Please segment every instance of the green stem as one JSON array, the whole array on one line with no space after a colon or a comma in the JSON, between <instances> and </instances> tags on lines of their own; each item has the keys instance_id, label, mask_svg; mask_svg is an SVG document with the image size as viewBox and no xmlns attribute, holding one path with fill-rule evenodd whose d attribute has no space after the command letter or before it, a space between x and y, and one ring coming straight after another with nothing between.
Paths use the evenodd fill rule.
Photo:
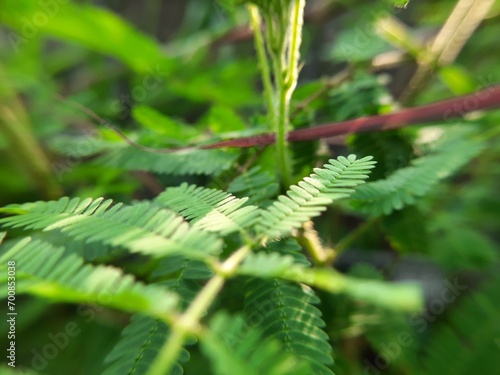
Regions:
<instances>
[{"instance_id":1,"label":"green stem","mask_svg":"<svg viewBox=\"0 0 500 375\"><path fill-rule=\"evenodd\" d=\"M300 54L300 49L303 24L303 12L305 5L305 0L295 0L292 8L291 17L291 37L288 52L288 67L286 79L287 89L287 100L289 101L296 86L298 78L298 69Z\"/></svg>"},{"instance_id":2,"label":"green stem","mask_svg":"<svg viewBox=\"0 0 500 375\"><path fill-rule=\"evenodd\" d=\"M276 144L278 168L282 185L288 187L291 183L292 172L289 158L287 136L288 136L290 119L290 103L293 92L297 84L298 76L298 68L303 21L303 11L305 4L305 0L294 0L292 3L289 24L289 41L284 40L279 56L274 56L274 62L276 86L276 95L278 100L276 122ZM287 49L285 45L288 41Z\"/></svg>"},{"instance_id":3,"label":"green stem","mask_svg":"<svg viewBox=\"0 0 500 375\"><path fill-rule=\"evenodd\" d=\"M217 274L210 280L198 294L189 307L179 318L171 328L171 333L168 339L160 350L155 360L149 369L146 375L168 374L172 369L185 341L190 334L199 331L199 322L222 288L226 279L232 276L235 272L237 268L251 250L249 246L244 246L233 253L220 267Z\"/></svg>"},{"instance_id":4,"label":"green stem","mask_svg":"<svg viewBox=\"0 0 500 375\"><path fill-rule=\"evenodd\" d=\"M255 5L249 5L248 7L250 15L251 25L254 35L256 49L259 62L266 101L267 109L270 116L274 113L272 109L273 107L273 89L271 81L271 77L269 63L266 55L265 44L262 33L261 25L262 21L258 9ZM273 123L272 118L269 122Z\"/></svg>"},{"instance_id":5,"label":"green stem","mask_svg":"<svg viewBox=\"0 0 500 375\"><path fill-rule=\"evenodd\" d=\"M336 255L340 254L344 250L349 247L358 239L368 230L374 226L379 221L379 217L373 217L364 222L342 239L337 244L334 248Z\"/></svg>"},{"instance_id":6,"label":"green stem","mask_svg":"<svg viewBox=\"0 0 500 375\"><path fill-rule=\"evenodd\" d=\"M283 74L283 65L281 60L279 57L274 59L274 64L275 76L277 77L276 86L276 96L277 102L274 127L276 134L276 148L278 172L282 186L286 188L291 185L291 169L287 137L289 129L289 100L287 100L287 91L285 85L285 83L282 78Z\"/></svg>"},{"instance_id":7,"label":"green stem","mask_svg":"<svg viewBox=\"0 0 500 375\"><path fill-rule=\"evenodd\" d=\"M271 14L268 9L263 11L263 15L266 25L265 40L261 28L261 18L258 7L254 5L249 5L251 24L255 37L255 44L260 65L271 127L276 137L276 153L277 171L283 189L291 185L292 171L287 140L290 121L290 103L293 92L297 84L298 74L298 68L303 20L303 12L305 5L305 0L292 0L289 7L282 8L283 14ZM266 53L266 49L272 63L271 67L274 79L274 86L271 81L270 66Z\"/></svg>"}]
</instances>

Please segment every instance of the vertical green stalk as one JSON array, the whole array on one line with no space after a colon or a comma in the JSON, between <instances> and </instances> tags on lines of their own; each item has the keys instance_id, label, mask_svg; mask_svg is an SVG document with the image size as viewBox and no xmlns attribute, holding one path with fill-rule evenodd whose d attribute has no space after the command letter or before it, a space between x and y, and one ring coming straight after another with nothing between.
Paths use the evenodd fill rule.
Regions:
<instances>
[{"instance_id":1,"label":"vertical green stalk","mask_svg":"<svg viewBox=\"0 0 500 375\"><path fill-rule=\"evenodd\" d=\"M290 101L298 80L298 64L300 55L299 51L300 47L303 22L303 11L305 4L305 0L291 0L287 6L281 7L269 7L260 11L264 13L266 24L265 41L262 34L259 11L255 5L249 5L250 16L255 37L255 42L260 65L269 114L269 118L272 129L276 136L276 155L278 175L283 187L287 187L291 184L292 172L287 139L290 121ZM266 48L270 57L274 81L274 85L271 84L269 63L265 52Z\"/></svg>"},{"instance_id":2,"label":"vertical green stalk","mask_svg":"<svg viewBox=\"0 0 500 375\"><path fill-rule=\"evenodd\" d=\"M199 327L200 319L205 315L206 311L214 301L217 295L222 288L227 278L232 276L246 256L250 253L251 249L249 246L243 246L235 252L221 264L215 276L210 279L193 301L188 308L171 327L170 336L162 347L148 371L147 375L169 374L177 359L187 337L197 331Z\"/></svg>"},{"instance_id":3,"label":"vertical green stalk","mask_svg":"<svg viewBox=\"0 0 500 375\"><path fill-rule=\"evenodd\" d=\"M303 22L303 10L305 6L305 0L293 0L291 6L289 25L289 30L288 51L282 50L282 54L288 53L287 57L284 56L279 60L280 64L283 60L287 62L287 66L276 71L276 76L281 83L278 91L279 103L278 107L277 132L276 142L278 162L282 182L287 188L291 183L291 178L292 174L289 155L287 138L289 130L290 118L290 103L292 95L296 87L298 78L298 66L300 55L300 50Z\"/></svg>"},{"instance_id":4,"label":"vertical green stalk","mask_svg":"<svg viewBox=\"0 0 500 375\"><path fill-rule=\"evenodd\" d=\"M305 0L295 0L291 12L291 36L290 45L288 51L288 59L289 65L286 79L287 83L287 100L289 101L294 90L297 84L298 76L298 64L300 56L300 47L302 39L303 17L303 12L305 5Z\"/></svg>"},{"instance_id":5,"label":"vertical green stalk","mask_svg":"<svg viewBox=\"0 0 500 375\"><path fill-rule=\"evenodd\" d=\"M289 100L287 100L287 93L286 82L283 78L285 71L283 64L282 59L279 57L275 59L273 66L274 66L275 76L278 77L276 81L276 98L277 104L275 108L276 112L274 118L275 120L274 127L276 135L276 145L277 161L279 177L283 187L287 187L291 185L291 176L292 172L288 147L287 137L289 129Z\"/></svg>"},{"instance_id":6,"label":"vertical green stalk","mask_svg":"<svg viewBox=\"0 0 500 375\"><path fill-rule=\"evenodd\" d=\"M257 53L262 79L266 101L267 109L270 115L275 112L272 110L273 106L273 89L269 65L266 54L265 45L262 33L262 21L257 6L249 4L248 7L250 15L251 28L252 28L254 34L255 46ZM274 122L270 119L272 124Z\"/></svg>"}]
</instances>

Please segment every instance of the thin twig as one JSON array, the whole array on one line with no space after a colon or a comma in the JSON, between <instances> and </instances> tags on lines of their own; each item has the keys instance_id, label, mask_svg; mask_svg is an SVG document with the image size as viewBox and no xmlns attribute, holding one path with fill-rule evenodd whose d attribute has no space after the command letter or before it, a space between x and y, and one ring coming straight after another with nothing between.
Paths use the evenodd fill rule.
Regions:
<instances>
[{"instance_id":1,"label":"thin twig","mask_svg":"<svg viewBox=\"0 0 500 375\"><path fill-rule=\"evenodd\" d=\"M435 67L448 65L452 63L458 55L467 41L485 17L496 0L459 0L445 23L429 48L418 56L418 66L417 70L411 79L406 90L399 100L404 103L408 103L412 101L417 94L425 85L432 76Z\"/></svg>"},{"instance_id":2,"label":"thin twig","mask_svg":"<svg viewBox=\"0 0 500 375\"><path fill-rule=\"evenodd\" d=\"M491 108L500 108L500 85L493 85L476 93L429 104L406 109L393 113L360 118L295 130L289 133L288 142L314 140L328 137L373 131L383 131L395 129L414 124L421 124L438 121L445 122L451 119L461 117L470 112ZM203 146L201 148L209 149L227 147L248 147L268 145L273 143L275 139L274 134L263 134L259 135L223 141Z\"/></svg>"},{"instance_id":3,"label":"thin twig","mask_svg":"<svg viewBox=\"0 0 500 375\"><path fill-rule=\"evenodd\" d=\"M475 93L429 104L405 109L394 113L379 115L332 123L291 131L288 137L288 142L294 142L312 140L342 135L374 131L382 131L400 128L408 125L421 124L438 121L445 122L451 119L461 117L470 112L489 109L500 108L500 85L493 85ZM226 147L235 147L240 148L271 145L275 139L274 134L264 134L223 141L201 146L193 146L173 148L152 148L141 145L131 140L120 131L89 109L77 103L68 101L61 97L63 101L87 114L117 134L132 146L148 152L161 153L168 153L182 150L209 149L214 149Z\"/></svg>"}]
</instances>

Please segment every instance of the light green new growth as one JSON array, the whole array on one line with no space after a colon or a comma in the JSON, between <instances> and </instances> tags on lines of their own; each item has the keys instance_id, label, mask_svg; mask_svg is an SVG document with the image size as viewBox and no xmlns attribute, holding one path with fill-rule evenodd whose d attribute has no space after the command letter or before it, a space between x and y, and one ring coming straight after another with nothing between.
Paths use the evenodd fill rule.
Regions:
<instances>
[{"instance_id":1,"label":"light green new growth","mask_svg":"<svg viewBox=\"0 0 500 375\"><path fill-rule=\"evenodd\" d=\"M303 10L305 6L305 0L280 0L272 4L260 1L255 5L249 5L251 24L254 32L256 49L260 65L271 127L276 136L276 153L278 173L283 187L290 186L292 177L291 164L287 140L290 124L290 100L297 84L303 21ZM265 23L265 30L262 30L261 13ZM271 80L271 70L274 80L272 84Z\"/></svg>"}]
</instances>

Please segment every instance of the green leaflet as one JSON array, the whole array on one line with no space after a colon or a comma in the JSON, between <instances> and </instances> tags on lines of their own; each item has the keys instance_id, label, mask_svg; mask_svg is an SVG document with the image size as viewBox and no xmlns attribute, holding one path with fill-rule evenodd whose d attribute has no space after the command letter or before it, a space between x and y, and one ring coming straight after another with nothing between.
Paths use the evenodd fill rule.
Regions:
<instances>
[{"instance_id":1,"label":"green leaflet","mask_svg":"<svg viewBox=\"0 0 500 375\"><path fill-rule=\"evenodd\" d=\"M202 349L206 356L210 358L214 373L221 375L286 375L290 374L307 375L311 373L306 363L285 350L278 340L267 338L256 328L250 325L240 316L230 316L226 313L219 313L211 319L208 332L204 333L201 341Z\"/></svg>"},{"instance_id":2,"label":"green leaflet","mask_svg":"<svg viewBox=\"0 0 500 375\"><path fill-rule=\"evenodd\" d=\"M128 326L123 330L121 339L107 356L105 362L108 366L102 375L120 375L125 374L142 375L146 373L149 366L156 356L159 349L167 337L168 333L168 328L166 324L160 320L144 316L138 314L133 316ZM170 374L173 375L179 375L183 373L181 365L178 362ZM183 362L189 359L189 353L184 349L180 361Z\"/></svg>"},{"instance_id":3,"label":"green leaflet","mask_svg":"<svg viewBox=\"0 0 500 375\"><path fill-rule=\"evenodd\" d=\"M167 153L154 153L148 152L132 147L124 147L111 151L98 160L106 166L123 168L129 170L148 171L163 174L186 175L213 175L230 168L238 157L238 152L233 151L211 150L194 149L190 150L184 150Z\"/></svg>"},{"instance_id":4,"label":"green leaflet","mask_svg":"<svg viewBox=\"0 0 500 375\"><path fill-rule=\"evenodd\" d=\"M325 325L320 312L315 306L319 301L313 290L305 286L283 280L275 279L276 275L282 274L297 265L304 266L310 266L309 260L301 253L301 248L294 239L271 243L267 249L249 255L245 260L240 269L244 273L257 277L249 279L245 286L245 317L247 324L259 327L267 338L278 338L286 350L308 363L314 374L333 374L328 367L333 363L330 353L332 349L328 341L328 336L322 329Z\"/></svg>"},{"instance_id":5,"label":"green leaflet","mask_svg":"<svg viewBox=\"0 0 500 375\"><path fill-rule=\"evenodd\" d=\"M209 189L184 183L178 187L169 188L157 197L156 202L167 208L174 210L183 216L193 224L193 227L210 231L219 232L224 235L237 231L243 231L255 223L258 215L258 209L254 206L245 206L247 198L239 199L227 193L214 189Z\"/></svg>"},{"instance_id":6,"label":"green leaflet","mask_svg":"<svg viewBox=\"0 0 500 375\"><path fill-rule=\"evenodd\" d=\"M297 228L310 219L317 216L326 209L325 206L338 199L349 197L354 191L354 187L363 183L376 162L371 161L372 157L367 157L357 160L355 155L350 155L346 158L341 156L336 160L332 159L322 168L315 168L314 173L304 179L296 185L292 185L286 196L282 195L267 209L261 212L262 223L257 227L258 231L272 238L289 234L293 229Z\"/></svg>"},{"instance_id":7,"label":"green leaflet","mask_svg":"<svg viewBox=\"0 0 500 375\"><path fill-rule=\"evenodd\" d=\"M171 212L159 208L148 202L141 203L130 206L119 204L112 206L112 201L101 198L94 200L62 197L59 201L37 202L4 208L0 211L21 215L0 219L0 224L11 227L22 227L26 229L38 229L49 230L60 229L71 237L84 240L88 243L96 241L113 246L122 246L133 252L156 256L162 256L174 253L181 253L194 258L206 258L219 251L222 243L210 234L192 228L178 216Z\"/></svg>"},{"instance_id":8,"label":"green leaflet","mask_svg":"<svg viewBox=\"0 0 500 375\"><path fill-rule=\"evenodd\" d=\"M311 289L281 280L274 280L252 279L246 284L245 303L245 310L248 322L259 322L258 326L268 338L276 338L280 340L286 350L308 362L315 374L334 374L326 367L333 363L331 355L331 348L328 342L328 336L322 330L325 324L321 317L321 312L312 304L320 302Z\"/></svg>"},{"instance_id":9,"label":"green leaflet","mask_svg":"<svg viewBox=\"0 0 500 375\"><path fill-rule=\"evenodd\" d=\"M410 1L411 0L386 0L386 1L391 3L394 6L400 8L406 8Z\"/></svg>"},{"instance_id":10,"label":"green leaflet","mask_svg":"<svg viewBox=\"0 0 500 375\"><path fill-rule=\"evenodd\" d=\"M240 197L248 197L248 203L262 205L266 203L278 193L279 186L274 177L269 173L263 170L258 165L245 172L232 181L228 188L228 192Z\"/></svg>"},{"instance_id":11,"label":"green leaflet","mask_svg":"<svg viewBox=\"0 0 500 375\"><path fill-rule=\"evenodd\" d=\"M108 167L121 168L128 170L147 171L161 174L184 175L214 175L227 170L233 165L239 156L239 152L234 150L227 151L217 150L190 149L161 153L150 152L126 145L121 142L110 142L99 138L89 137L76 137L60 136L50 142L52 150L62 154L77 158L81 158L98 154L103 154L95 162ZM67 168L63 163L62 167Z\"/></svg>"},{"instance_id":12,"label":"green leaflet","mask_svg":"<svg viewBox=\"0 0 500 375\"><path fill-rule=\"evenodd\" d=\"M146 373L151 363L157 355L160 348L167 338L170 331L168 327L163 321L142 315L136 314L132 318L128 326L124 329L120 340L106 357L105 362L108 366L102 375L119 375L126 374L141 375ZM181 309L184 309L193 300L202 284L193 282L199 279L207 279L213 274L204 263L186 260L179 256L172 256L162 259L156 270L152 274L153 280L170 291L175 292L180 298ZM177 362L170 375L183 374L181 364L189 359L189 352L184 348Z\"/></svg>"},{"instance_id":13,"label":"green leaflet","mask_svg":"<svg viewBox=\"0 0 500 375\"><path fill-rule=\"evenodd\" d=\"M274 277L284 274L291 266L295 265L293 256L289 255L284 255L274 252L267 253L265 252L257 252L255 253L249 254L239 269L239 273L246 275L258 276L263 278Z\"/></svg>"},{"instance_id":14,"label":"green leaflet","mask_svg":"<svg viewBox=\"0 0 500 375\"><path fill-rule=\"evenodd\" d=\"M220 105L218 106L212 106L209 112L206 116L206 121L208 125L212 132L216 134L221 134L225 132L236 132L247 129L247 127L244 120L233 110L229 107Z\"/></svg>"},{"instance_id":15,"label":"green leaflet","mask_svg":"<svg viewBox=\"0 0 500 375\"><path fill-rule=\"evenodd\" d=\"M444 322L434 335L429 343L425 348L425 356L421 362L422 367L418 372L427 375L464 375L474 373L496 374L500 372L500 365L497 359L499 347L500 327L498 323L498 317L500 313L500 291L498 287L500 280L497 274L490 282L483 284L480 289L465 297L460 307L453 311L448 322Z\"/></svg>"},{"instance_id":16,"label":"green leaflet","mask_svg":"<svg viewBox=\"0 0 500 375\"><path fill-rule=\"evenodd\" d=\"M384 214L386 215L407 205L414 204L417 198L430 192L439 181L449 176L473 158L483 149L480 143L464 139L455 138L438 146L433 154L412 160L411 166L398 170L385 179L367 183L363 186L359 187L351 197L353 206L358 209L374 216Z\"/></svg>"},{"instance_id":17,"label":"green leaflet","mask_svg":"<svg viewBox=\"0 0 500 375\"><path fill-rule=\"evenodd\" d=\"M0 256L3 278L6 283L7 267L7 261L15 261L17 283L16 290L18 294L27 293L43 297L50 300L77 303L94 303L131 312L138 312L164 319L176 306L179 298L174 294L159 286L145 285L134 280L132 276L123 274L121 270L112 267L84 264L82 259L74 254L66 255L63 247L55 248L50 244L25 238Z\"/></svg>"},{"instance_id":18,"label":"green leaflet","mask_svg":"<svg viewBox=\"0 0 500 375\"><path fill-rule=\"evenodd\" d=\"M274 253L259 252L248 256L238 271L239 274L259 277L264 279L275 278L301 283L333 293L344 293L357 300L391 309L405 311L418 311L423 305L423 298L419 285L411 283L392 283L375 280L361 279L345 276L330 268L311 268L295 263L290 255L284 256Z\"/></svg>"},{"instance_id":19,"label":"green leaflet","mask_svg":"<svg viewBox=\"0 0 500 375\"><path fill-rule=\"evenodd\" d=\"M63 135L52 138L49 143L52 150L62 155L77 158L82 158L94 155L111 150L118 147L122 147L121 143L113 143L97 137L91 136L68 136Z\"/></svg>"}]
</instances>

